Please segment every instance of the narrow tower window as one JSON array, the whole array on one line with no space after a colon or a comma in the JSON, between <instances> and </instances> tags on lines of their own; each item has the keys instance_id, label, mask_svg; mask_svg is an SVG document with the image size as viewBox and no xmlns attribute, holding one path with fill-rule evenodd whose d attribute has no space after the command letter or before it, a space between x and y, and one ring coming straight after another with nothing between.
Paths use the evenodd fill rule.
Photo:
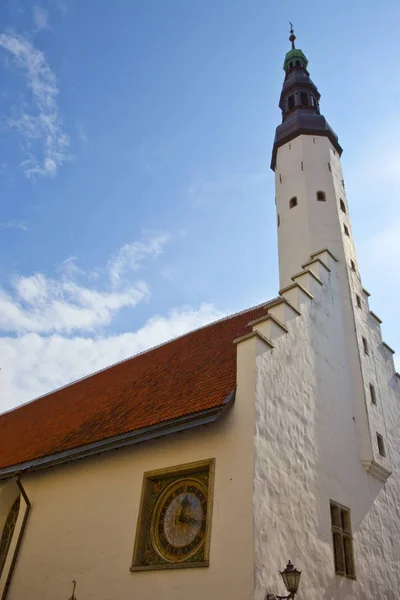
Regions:
<instances>
[{"instance_id":1,"label":"narrow tower window","mask_svg":"<svg viewBox=\"0 0 400 600\"><path fill-rule=\"evenodd\" d=\"M368 355L369 355L368 343L365 337L362 337L363 349L365 354Z\"/></svg>"},{"instance_id":2,"label":"narrow tower window","mask_svg":"<svg viewBox=\"0 0 400 600\"><path fill-rule=\"evenodd\" d=\"M277 225L279 228L280 224L280 216L278 213L277 218Z\"/></svg>"},{"instance_id":3,"label":"narrow tower window","mask_svg":"<svg viewBox=\"0 0 400 600\"><path fill-rule=\"evenodd\" d=\"M335 573L351 578L355 578L355 573L351 522L349 509L335 502L331 501L330 507L334 554Z\"/></svg>"},{"instance_id":4,"label":"narrow tower window","mask_svg":"<svg viewBox=\"0 0 400 600\"><path fill-rule=\"evenodd\" d=\"M344 225L344 233L348 236L350 236L349 231L346 225Z\"/></svg>"},{"instance_id":5,"label":"narrow tower window","mask_svg":"<svg viewBox=\"0 0 400 600\"><path fill-rule=\"evenodd\" d=\"M362 308L362 306L361 299L359 295L356 295L357 306L360 308Z\"/></svg>"},{"instance_id":6,"label":"narrow tower window","mask_svg":"<svg viewBox=\"0 0 400 600\"><path fill-rule=\"evenodd\" d=\"M288 99L288 106L289 110L295 107L295 102L294 95L290 95Z\"/></svg>"},{"instance_id":7,"label":"narrow tower window","mask_svg":"<svg viewBox=\"0 0 400 600\"><path fill-rule=\"evenodd\" d=\"M307 93L301 91L300 96L301 105L306 106L308 106L309 102L308 103L308 98Z\"/></svg>"},{"instance_id":8,"label":"narrow tower window","mask_svg":"<svg viewBox=\"0 0 400 600\"><path fill-rule=\"evenodd\" d=\"M297 206L297 197L292 197L289 202L289 208L293 208L293 207Z\"/></svg>"},{"instance_id":9,"label":"narrow tower window","mask_svg":"<svg viewBox=\"0 0 400 600\"><path fill-rule=\"evenodd\" d=\"M379 454L384 457L386 456L384 443L382 435L381 435L378 433L376 434L377 438L377 442L378 446Z\"/></svg>"},{"instance_id":10,"label":"narrow tower window","mask_svg":"<svg viewBox=\"0 0 400 600\"><path fill-rule=\"evenodd\" d=\"M346 214L347 213L345 204L343 200L343 199L340 198L340 207L342 211Z\"/></svg>"},{"instance_id":11,"label":"narrow tower window","mask_svg":"<svg viewBox=\"0 0 400 600\"><path fill-rule=\"evenodd\" d=\"M316 193L317 199L319 201L326 201L326 196L325 192L321 191L317 191L317 195Z\"/></svg>"},{"instance_id":12,"label":"narrow tower window","mask_svg":"<svg viewBox=\"0 0 400 600\"><path fill-rule=\"evenodd\" d=\"M331 173L331 165L329 161L328 163L328 168Z\"/></svg>"},{"instance_id":13,"label":"narrow tower window","mask_svg":"<svg viewBox=\"0 0 400 600\"><path fill-rule=\"evenodd\" d=\"M303 161L301 161L301 169L303 172L304 168Z\"/></svg>"},{"instance_id":14,"label":"narrow tower window","mask_svg":"<svg viewBox=\"0 0 400 600\"><path fill-rule=\"evenodd\" d=\"M279 176L280 183L282 183L282 177L280 173Z\"/></svg>"},{"instance_id":15,"label":"narrow tower window","mask_svg":"<svg viewBox=\"0 0 400 600\"><path fill-rule=\"evenodd\" d=\"M356 269L355 263L352 259L350 262L352 271L354 271L355 273Z\"/></svg>"},{"instance_id":16,"label":"narrow tower window","mask_svg":"<svg viewBox=\"0 0 400 600\"><path fill-rule=\"evenodd\" d=\"M369 384L370 392L371 399L372 403L376 404L377 402L376 397L376 393L375 388L373 384Z\"/></svg>"},{"instance_id":17,"label":"narrow tower window","mask_svg":"<svg viewBox=\"0 0 400 600\"><path fill-rule=\"evenodd\" d=\"M19 512L20 504L20 495L14 502L8 514L0 540L0 578L2 573L11 541L13 535Z\"/></svg>"}]
</instances>

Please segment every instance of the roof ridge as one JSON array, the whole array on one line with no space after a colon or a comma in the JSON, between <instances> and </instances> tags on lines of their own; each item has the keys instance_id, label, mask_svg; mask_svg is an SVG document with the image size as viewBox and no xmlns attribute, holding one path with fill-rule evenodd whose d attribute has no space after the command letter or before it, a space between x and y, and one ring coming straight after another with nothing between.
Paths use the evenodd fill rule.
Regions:
<instances>
[{"instance_id":1,"label":"roof ridge","mask_svg":"<svg viewBox=\"0 0 400 600\"><path fill-rule=\"evenodd\" d=\"M173 338L126 358L111 364L103 368L75 380L52 390L10 409L0 413L0 417L4 415L18 410L25 406L26 406L44 398L96 375L111 368L157 349L168 344L183 338L196 332L216 324L238 316L266 306L265 302L259 304L226 316L192 330Z\"/></svg>"}]
</instances>

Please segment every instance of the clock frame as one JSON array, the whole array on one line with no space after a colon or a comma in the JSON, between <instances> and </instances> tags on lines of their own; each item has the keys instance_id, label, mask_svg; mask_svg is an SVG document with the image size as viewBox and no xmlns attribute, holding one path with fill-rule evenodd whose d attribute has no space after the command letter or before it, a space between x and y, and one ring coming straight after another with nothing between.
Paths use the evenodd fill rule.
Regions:
<instances>
[{"instance_id":1,"label":"clock frame","mask_svg":"<svg viewBox=\"0 0 400 600\"><path fill-rule=\"evenodd\" d=\"M209 459L144 473L141 499L131 571L195 567L209 567L210 538L214 481L215 459Z\"/></svg>"}]
</instances>

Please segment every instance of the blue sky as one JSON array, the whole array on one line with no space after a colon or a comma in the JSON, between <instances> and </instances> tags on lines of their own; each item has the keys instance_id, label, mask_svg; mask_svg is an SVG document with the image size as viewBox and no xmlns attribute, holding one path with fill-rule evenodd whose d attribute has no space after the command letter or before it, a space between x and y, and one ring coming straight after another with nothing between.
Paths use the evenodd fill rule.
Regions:
<instances>
[{"instance_id":1,"label":"blue sky","mask_svg":"<svg viewBox=\"0 0 400 600\"><path fill-rule=\"evenodd\" d=\"M4 410L223 315L255 305L276 295L278 288L276 227L273 174L269 167L274 130L280 119L278 101L283 79L282 62L288 47L288 20L295 24L297 43L309 58L309 70L322 95L321 110L340 137L347 195L364 286L371 292L370 306L383 320L384 339L392 346L400 349L400 328L396 312L400 290L397 262L400 248L400 167L398 99L400 95L397 48L400 3L388 0L381 6L371 0L337 1L333 12L332 4L313 0L304 5L266 0L90 0L8 1L0 7L0 184L0 410Z\"/></svg>"}]
</instances>

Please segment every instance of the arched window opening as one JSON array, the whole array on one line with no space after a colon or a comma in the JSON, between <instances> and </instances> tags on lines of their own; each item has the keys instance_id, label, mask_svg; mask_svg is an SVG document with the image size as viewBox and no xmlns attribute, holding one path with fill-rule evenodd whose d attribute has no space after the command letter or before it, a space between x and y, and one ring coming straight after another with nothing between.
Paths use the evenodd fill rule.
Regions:
<instances>
[{"instance_id":1,"label":"arched window opening","mask_svg":"<svg viewBox=\"0 0 400 600\"><path fill-rule=\"evenodd\" d=\"M288 106L289 110L295 107L295 102L294 95L290 95L288 99Z\"/></svg>"},{"instance_id":2,"label":"arched window opening","mask_svg":"<svg viewBox=\"0 0 400 600\"><path fill-rule=\"evenodd\" d=\"M299 60L296 60L296 66L300 66L300 64L301 64Z\"/></svg>"},{"instance_id":3,"label":"arched window opening","mask_svg":"<svg viewBox=\"0 0 400 600\"><path fill-rule=\"evenodd\" d=\"M8 514L4 527L0 540L0 578L2 573L6 559L13 535L19 512L20 506L20 496L18 496L11 508Z\"/></svg>"},{"instance_id":4,"label":"arched window opening","mask_svg":"<svg viewBox=\"0 0 400 600\"><path fill-rule=\"evenodd\" d=\"M290 209L296 206L297 206L297 197L292 197L289 202L289 205Z\"/></svg>"},{"instance_id":5,"label":"arched window opening","mask_svg":"<svg viewBox=\"0 0 400 600\"><path fill-rule=\"evenodd\" d=\"M300 96L301 105L306 106L308 106L309 102L308 101L308 97L307 93L301 91Z\"/></svg>"},{"instance_id":6,"label":"arched window opening","mask_svg":"<svg viewBox=\"0 0 400 600\"><path fill-rule=\"evenodd\" d=\"M290 69L294 68L293 67L293 62L290 62L289 65Z\"/></svg>"},{"instance_id":7,"label":"arched window opening","mask_svg":"<svg viewBox=\"0 0 400 600\"><path fill-rule=\"evenodd\" d=\"M340 207L342 211L346 214L347 210L346 212L346 207L344 202L343 199L340 198Z\"/></svg>"},{"instance_id":8,"label":"arched window opening","mask_svg":"<svg viewBox=\"0 0 400 600\"><path fill-rule=\"evenodd\" d=\"M321 191L317 191L317 200L320 201L326 201L326 196L325 192Z\"/></svg>"}]
</instances>

